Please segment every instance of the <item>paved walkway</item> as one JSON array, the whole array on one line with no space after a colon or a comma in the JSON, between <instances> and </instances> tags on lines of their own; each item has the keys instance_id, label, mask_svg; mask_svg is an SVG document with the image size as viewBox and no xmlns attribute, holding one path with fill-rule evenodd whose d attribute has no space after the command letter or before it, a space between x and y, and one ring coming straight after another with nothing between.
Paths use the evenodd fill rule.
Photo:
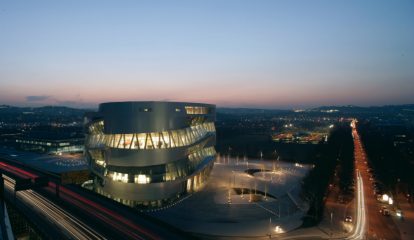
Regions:
<instances>
[{"instance_id":1,"label":"paved walkway","mask_svg":"<svg viewBox=\"0 0 414 240\"><path fill-rule=\"evenodd\" d=\"M403 240L413 240L414 238L414 209L410 203L407 200L403 194L399 194L397 197L397 201L399 206L403 213L403 217L402 218L395 216L392 217L395 223L399 229L400 230L401 238Z\"/></svg>"},{"instance_id":2,"label":"paved walkway","mask_svg":"<svg viewBox=\"0 0 414 240\"><path fill-rule=\"evenodd\" d=\"M300 188L293 186L300 186L300 182L309 170L310 166L278 162L275 169L272 161L251 160L238 162L231 159L230 163L216 163L212 172L208 183L205 188L179 203L169 208L148 213L185 231L199 234L206 238L214 236L222 238L230 237L241 238L268 237L268 233L274 236L279 233L290 231L301 226L303 217L307 210L308 206L299 199ZM246 172L246 169L255 170L250 173ZM266 172L256 170L266 169ZM252 194L247 193L251 190ZM243 188L243 194L240 193Z\"/></svg>"}]
</instances>

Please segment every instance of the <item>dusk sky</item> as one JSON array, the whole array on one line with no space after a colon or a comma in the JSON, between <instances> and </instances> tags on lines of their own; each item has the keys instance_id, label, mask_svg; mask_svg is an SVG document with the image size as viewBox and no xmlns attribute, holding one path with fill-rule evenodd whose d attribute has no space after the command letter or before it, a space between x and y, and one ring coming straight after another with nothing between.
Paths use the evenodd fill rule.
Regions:
<instances>
[{"instance_id":1,"label":"dusk sky","mask_svg":"<svg viewBox=\"0 0 414 240\"><path fill-rule=\"evenodd\" d=\"M0 104L25 106L62 105L78 107L93 107L102 102L140 100L158 100L204 102L216 104L220 107L297 108L324 105L380 105L414 103L414 1L381 0L313 1L244 1L238 0L198 1L33 1L0 0Z\"/></svg>"}]
</instances>

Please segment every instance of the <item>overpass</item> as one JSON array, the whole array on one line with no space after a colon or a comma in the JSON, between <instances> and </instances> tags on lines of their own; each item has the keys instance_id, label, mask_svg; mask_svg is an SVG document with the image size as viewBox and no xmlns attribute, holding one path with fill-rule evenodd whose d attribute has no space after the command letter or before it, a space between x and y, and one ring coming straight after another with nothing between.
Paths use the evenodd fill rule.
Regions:
<instances>
[{"instance_id":1,"label":"overpass","mask_svg":"<svg viewBox=\"0 0 414 240\"><path fill-rule=\"evenodd\" d=\"M74 185L61 185L60 180L57 176L28 167L6 157L1 157L0 162L0 171L2 175L0 179L1 191L3 197L9 204L13 204L40 232L46 239L185 239L191 237L176 229L138 211L113 201L95 193Z\"/></svg>"}]
</instances>

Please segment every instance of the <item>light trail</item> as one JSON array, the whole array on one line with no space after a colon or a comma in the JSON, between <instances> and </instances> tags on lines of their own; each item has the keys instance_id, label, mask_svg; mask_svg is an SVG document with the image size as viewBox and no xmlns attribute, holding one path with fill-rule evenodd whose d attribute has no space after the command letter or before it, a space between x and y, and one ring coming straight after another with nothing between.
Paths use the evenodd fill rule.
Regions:
<instances>
[{"instance_id":1,"label":"light trail","mask_svg":"<svg viewBox=\"0 0 414 240\"><path fill-rule=\"evenodd\" d=\"M16 167L10 165L3 162L0 162L0 167L6 169L4 170L10 171L21 176L25 178L34 178L39 177L36 175L31 173Z\"/></svg>"},{"instance_id":2,"label":"light trail","mask_svg":"<svg viewBox=\"0 0 414 240\"><path fill-rule=\"evenodd\" d=\"M114 211L105 207L102 205L82 196L75 192L70 190L64 186L60 186L60 198L78 208L82 211L93 216L112 228L116 229L123 234L127 235L130 239L161 239L161 237L155 232L138 225ZM51 202L38 193L31 190L24 191L16 192L23 198L29 198L26 194L31 194L30 198L37 197L36 201L49 202L49 205L40 205L52 220L58 220L59 216L54 215L50 209ZM36 174L0 161L0 167L9 172L11 172L22 178L29 178L33 180L38 177ZM71 215L70 218L75 220L81 224L80 226L72 221L71 225L64 224L67 228L66 230L70 232L70 234L78 236L76 239L95 239L95 237L89 238L81 235L72 225L78 225L77 228L83 228L84 232L90 232L92 230ZM44 189L54 194L57 186L54 182L49 182L47 187ZM70 215L62 210L61 214L66 214L65 217ZM8 178L12 183L15 180ZM98 239L103 239L101 235ZM44 201L38 199L40 198Z\"/></svg>"},{"instance_id":3,"label":"light trail","mask_svg":"<svg viewBox=\"0 0 414 240\"><path fill-rule=\"evenodd\" d=\"M27 190L23 191L16 192L16 197L29 207L33 209L37 209L37 213L41 214L47 218L52 222L70 239L105 239L104 237L89 227L72 215L63 210L55 204L39 194L31 190ZM8 180L13 180L3 176L7 180L4 182L8 191L14 191L13 184Z\"/></svg>"},{"instance_id":4,"label":"light trail","mask_svg":"<svg viewBox=\"0 0 414 240\"><path fill-rule=\"evenodd\" d=\"M160 239L162 238L148 230L141 227L126 219L119 214L107 208L84 197L79 194L72 191L62 186L60 188L60 197L66 201L78 207L88 213L92 214L96 218L128 235L132 239ZM53 192L56 186L54 182L49 182L49 188L46 189Z\"/></svg>"},{"instance_id":5,"label":"light trail","mask_svg":"<svg viewBox=\"0 0 414 240\"><path fill-rule=\"evenodd\" d=\"M362 177L358 169L357 171L357 184L358 188L357 201L357 217L355 226L355 230L352 235L351 235L345 239L363 239L365 235L366 227L366 220L365 203L365 199L363 183Z\"/></svg>"},{"instance_id":6,"label":"light trail","mask_svg":"<svg viewBox=\"0 0 414 240\"><path fill-rule=\"evenodd\" d=\"M353 240L357 240L362 239L365 237L366 227L366 216L365 195L363 181L360 171L357 169L356 177L357 183L357 216L355 224L355 229L353 233L345 239ZM355 147L361 147L355 142L358 141L359 143L359 137L357 132L356 131L356 125L354 120L351 124L351 126L353 129L354 143ZM355 155L355 158L359 158L359 157ZM355 159L358 160L360 159Z\"/></svg>"},{"instance_id":7,"label":"light trail","mask_svg":"<svg viewBox=\"0 0 414 240\"><path fill-rule=\"evenodd\" d=\"M116 212L106 208L60 185L61 198L67 202L92 215L97 219L125 234L132 239L161 239L158 235L151 231L133 223ZM29 178L33 179L39 176L19 168L15 167L3 162L0 162L0 167L9 172L11 172L22 178ZM23 195L22 191L22 197L29 197L25 194L28 192L33 195L36 194L38 199L40 197L47 201L49 201L37 193L28 189ZM47 190L53 193L56 187L55 183L49 181ZM72 226L69 226L67 230L72 234L79 235L76 231L74 233ZM56 220L58 219L56 215L48 214L49 218ZM82 237L76 239L91 239ZM14 182L10 177L8 180Z\"/></svg>"}]
</instances>

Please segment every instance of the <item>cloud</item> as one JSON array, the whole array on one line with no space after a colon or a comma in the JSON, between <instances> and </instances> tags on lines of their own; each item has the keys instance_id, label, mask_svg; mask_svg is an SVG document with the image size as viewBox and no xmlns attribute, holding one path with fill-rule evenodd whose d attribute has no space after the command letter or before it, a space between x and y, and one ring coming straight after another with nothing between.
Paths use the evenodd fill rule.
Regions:
<instances>
[{"instance_id":1,"label":"cloud","mask_svg":"<svg viewBox=\"0 0 414 240\"><path fill-rule=\"evenodd\" d=\"M31 102L43 101L49 99L49 96L41 95L39 96L28 96L26 97L26 101Z\"/></svg>"}]
</instances>

